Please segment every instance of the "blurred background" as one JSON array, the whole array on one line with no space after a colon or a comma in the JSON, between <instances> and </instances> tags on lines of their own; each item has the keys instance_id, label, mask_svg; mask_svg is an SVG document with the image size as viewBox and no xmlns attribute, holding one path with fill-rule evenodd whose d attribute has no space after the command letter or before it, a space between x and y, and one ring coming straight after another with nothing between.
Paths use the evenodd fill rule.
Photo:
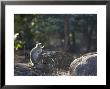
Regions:
<instances>
[{"instance_id":1,"label":"blurred background","mask_svg":"<svg viewBox=\"0 0 110 89\"><path fill-rule=\"evenodd\" d=\"M15 63L28 63L30 62L30 53L32 49L36 46L36 43L41 43L42 46L44 46L43 51L42 53L37 53L41 50L36 48L36 55L32 57L35 58L31 60L37 59L35 60L43 60L43 62L40 62L36 61L37 63L36 67L37 66L34 70L34 73L28 74L31 75L68 75L69 66L74 59L84 54L88 53L97 52L97 14L15 14L14 17L14 61L15 65L17 64ZM20 72L22 68L22 67L18 69L16 65L15 68L15 75L23 75L18 72ZM39 57L41 58L35 57L35 56L40 54L44 56ZM31 72L29 72L24 72L23 76L24 75L28 75L26 74ZM43 72L40 71L39 73L38 69L39 67ZM21 71L26 71L27 70L23 70ZM35 52L35 51L33 52L34 54ZM46 55L43 54L45 53Z\"/></svg>"},{"instance_id":2,"label":"blurred background","mask_svg":"<svg viewBox=\"0 0 110 89\"><path fill-rule=\"evenodd\" d=\"M43 43L41 44L44 45L44 50L55 51L61 51L70 53L75 54L83 54L85 53L97 51L97 15L95 14L15 14L14 17L14 46L15 52L19 51L26 52L30 51L36 45L36 41L37 42Z\"/></svg>"}]
</instances>

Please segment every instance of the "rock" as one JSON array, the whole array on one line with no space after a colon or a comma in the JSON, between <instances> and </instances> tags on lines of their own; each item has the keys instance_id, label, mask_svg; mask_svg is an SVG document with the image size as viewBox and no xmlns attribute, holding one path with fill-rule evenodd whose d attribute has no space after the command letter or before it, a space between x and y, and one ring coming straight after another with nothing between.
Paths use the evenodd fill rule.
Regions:
<instances>
[{"instance_id":1,"label":"rock","mask_svg":"<svg viewBox=\"0 0 110 89\"><path fill-rule=\"evenodd\" d=\"M14 66L14 75L17 76L29 76L30 74L29 75L30 71L30 70L28 65L24 63L16 63Z\"/></svg>"},{"instance_id":2,"label":"rock","mask_svg":"<svg viewBox=\"0 0 110 89\"><path fill-rule=\"evenodd\" d=\"M34 68L29 66L29 64L21 63L16 63L14 66L14 76L39 76L40 74L39 70L35 71L37 70L35 69Z\"/></svg>"},{"instance_id":3,"label":"rock","mask_svg":"<svg viewBox=\"0 0 110 89\"><path fill-rule=\"evenodd\" d=\"M74 60L70 65L70 75L73 76L96 76L97 74L97 53L89 53L87 54L82 56Z\"/></svg>"}]
</instances>

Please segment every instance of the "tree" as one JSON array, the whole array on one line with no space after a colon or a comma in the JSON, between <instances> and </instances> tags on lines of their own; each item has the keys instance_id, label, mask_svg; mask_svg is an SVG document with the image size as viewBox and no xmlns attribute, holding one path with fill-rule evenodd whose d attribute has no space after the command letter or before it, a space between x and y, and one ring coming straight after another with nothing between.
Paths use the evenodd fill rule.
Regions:
<instances>
[{"instance_id":1,"label":"tree","mask_svg":"<svg viewBox=\"0 0 110 89\"><path fill-rule=\"evenodd\" d=\"M70 41L69 36L69 16L68 15L64 15L64 36L65 34L64 41L64 50L67 51L69 50Z\"/></svg>"},{"instance_id":2,"label":"tree","mask_svg":"<svg viewBox=\"0 0 110 89\"><path fill-rule=\"evenodd\" d=\"M65 52L71 52L76 53L76 51L80 53L80 51L84 52L82 49L86 49L86 51L85 52L94 51L96 50L97 38L97 16L94 14L15 14L15 24L14 26L15 30L15 34L19 34L16 40L15 41L16 44L20 44L15 46L17 47L18 45L20 49L23 49L25 45L26 50L27 49L32 49L35 45L37 41L41 42L44 46L45 44L45 49L53 48L53 50L58 49L59 46L62 50L63 48ZM58 46L55 46L58 42L59 42ZM51 45L52 42L53 41L54 41L53 45ZM53 37L53 40L49 40L52 39ZM79 34L79 38L78 36ZM49 47L51 46L53 47ZM17 41L19 42L16 42Z\"/></svg>"}]
</instances>

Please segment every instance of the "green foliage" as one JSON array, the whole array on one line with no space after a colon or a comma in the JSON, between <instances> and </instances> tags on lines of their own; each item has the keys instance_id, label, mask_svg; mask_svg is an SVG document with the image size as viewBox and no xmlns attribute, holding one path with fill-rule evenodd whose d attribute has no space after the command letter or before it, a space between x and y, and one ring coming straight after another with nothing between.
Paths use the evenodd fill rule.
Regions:
<instances>
[{"instance_id":1,"label":"green foliage","mask_svg":"<svg viewBox=\"0 0 110 89\"><path fill-rule=\"evenodd\" d=\"M14 46L14 47L17 51L19 48L23 48L22 47L21 41L15 41Z\"/></svg>"},{"instance_id":2,"label":"green foliage","mask_svg":"<svg viewBox=\"0 0 110 89\"><path fill-rule=\"evenodd\" d=\"M19 35L19 33L16 33L14 36L14 48L17 50L21 48L22 48L23 44L22 41L21 41L18 39Z\"/></svg>"}]
</instances>

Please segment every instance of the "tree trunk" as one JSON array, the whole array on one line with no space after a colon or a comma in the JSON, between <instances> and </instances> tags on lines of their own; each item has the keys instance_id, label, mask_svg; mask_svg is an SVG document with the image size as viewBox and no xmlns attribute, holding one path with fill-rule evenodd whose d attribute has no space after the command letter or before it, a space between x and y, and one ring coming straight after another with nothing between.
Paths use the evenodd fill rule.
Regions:
<instances>
[{"instance_id":1,"label":"tree trunk","mask_svg":"<svg viewBox=\"0 0 110 89\"><path fill-rule=\"evenodd\" d=\"M67 51L68 51L69 47L69 19L67 15L64 15L64 37L65 35L64 40L64 50Z\"/></svg>"},{"instance_id":2,"label":"tree trunk","mask_svg":"<svg viewBox=\"0 0 110 89\"><path fill-rule=\"evenodd\" d=\"M89 32L88 30L88 43L87 50L88 52L92 50L91 49L92 43L91 45L92 41L93 31L94 31L92 27L91 27Z\"/></svg>"}]
</instances>

